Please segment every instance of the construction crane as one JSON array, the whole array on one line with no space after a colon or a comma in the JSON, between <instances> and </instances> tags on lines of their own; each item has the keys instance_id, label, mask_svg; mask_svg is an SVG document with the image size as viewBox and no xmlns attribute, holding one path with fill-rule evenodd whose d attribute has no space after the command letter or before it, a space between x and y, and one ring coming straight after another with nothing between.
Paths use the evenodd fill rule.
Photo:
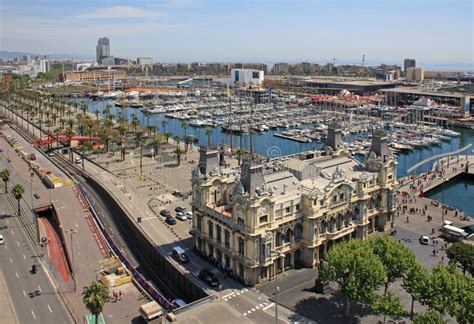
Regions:
<instances>
[{"instance_id":1,"label":"construction crane","mask_svg":"<svg viewBox=\"0 0 474 324\"><path fill-rule=\"evenodd\" d=\"M364 79L365 77L365 54L363 54L362 58L361 73L361 79Z\"/></svg>"}]
</instances>

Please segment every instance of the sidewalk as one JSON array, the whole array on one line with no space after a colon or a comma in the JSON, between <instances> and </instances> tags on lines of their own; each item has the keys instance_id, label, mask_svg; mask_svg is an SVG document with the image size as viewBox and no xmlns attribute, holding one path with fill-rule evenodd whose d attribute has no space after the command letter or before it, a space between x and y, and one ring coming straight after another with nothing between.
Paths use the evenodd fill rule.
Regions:
<instances>
[{"instance_id":1,"label":"sidewalk","mask_svg":"<svg viewBox=\"0 0 474 324\"><path fill-rule=\"evenodd\" d=\"M18 323L18 320L12 303L10 299L8 291L5 284L3 273L0 270L0 314L1 314L0 318L2 323Z\"/></svg>"}]
</instances>

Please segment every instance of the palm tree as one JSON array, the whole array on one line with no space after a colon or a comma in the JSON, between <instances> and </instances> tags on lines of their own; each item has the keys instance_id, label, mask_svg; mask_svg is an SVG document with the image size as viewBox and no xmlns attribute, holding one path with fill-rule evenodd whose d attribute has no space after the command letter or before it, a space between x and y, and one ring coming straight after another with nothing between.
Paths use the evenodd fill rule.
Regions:
<instances>
[{"instance_id":1,"label":"palm tree","mask_svg":"<svg viewBox=\"0 0 474 324\"><path fill-rule=\"evenodd\" d=\"M16 184L12 189L12 193L15 199L17 200L18 204L18 216L20 216L21 209L20 208L20 201L25 191L24 187L20 184Z\"/></svg>"},{"instance_id":2,"label":"palm tree","mask_svg":"<svg viewBox=\"0 0 474 324\"><path fill-rule=\"evenodd\" d=\"M174 139L176 143L177 148L179 149L180 141L181 143L181 139L177 134L174 138Z\"/></svg>"},{"instance_id":3,"label":"palm tree","mask_svg":"<svg viewBox=\"0 0 474 324\"><path fill-rule=\"evenodd\" d=\"M187 136L184 138L185 146L185 152L189 152L188 151L191 143L192 144L194 140L194 137L192 136Z\"/></svg>"},{"instance_id":4,"label":"palm tree","mask_svg":"<svg viewBox=\"0 0 474 324\"><path fill-rule=\"evenodd\" d=\"M187 134L187 128L189 127L189 123L187 121L183 121L181 125L181 126L184 130L184 138L186 138Z\"/></svg>"},{"instance_id":5,"label":"palm tree","mask_svg":"<svg viewBox=\"0 0 474 324\"><path fill-rule=\"evenodd\" d=\"M183 151L178 147L179 148L176 148L173 152L175 155L176 153L177 162L177 166L181 165L180 164L181 159L181 155L185 152Z\"/></svg>"},{"instance_id":6,"label":"palm tree","mask_svg":"<svg viewBox=\"0 0 474 324\"><path fill-rule=\"evenodd\" d=\"M164 120L161 122L161 124L163 128L163 134L166 134L166 126L168 123L168 121Z\"/></svg>"},{"instance_id":7,"label":"palm tree","mask_svg":"<svg viewBox=\"0 0 474 324\"><path fill-rule=\"evenodd\" d=\"M132 114L132 120L130 124L134 127L134 132L136 135L137 131L137 127L140 123L139 119L138 118L135 114Z\"/></svg>"},{"instance_id":8,"label":"palm tree","mask_svg":"<svg viewBox=\"0 0 474 324\"><path fill-rule=\"evenodd\" d=\"M67 131L66 135L68 139L69 143L69 154L71 162L72 164L73 160L72 145L72 139L74 135L72 128L69 128Z\"/></svg>"},{"instance_id":9,"label":"palm tree","mask_svg":"<svg viewBox=\"0 0 474 324\"><path fill-rule=\"evenodd\" d=\"M56 148L59 148L59 134L60 134L62 130L61 128L57 128L53 131L56 137Z\"/></svg>"},{"instance_id":10,"label":"palm tree","mask_svg":"<svg viewBox=\"0 0 474 324\"><path fill-rule=\"evenodd\" d=\"M147 127L150 127L150 118L152 115L150 111L148 110L147 109L144 113L144 115L147 120Z\"/></svg>"},{"instance_id":11,"label":"palm tree","mask_svg":"<svg viewBox=\"0 0 474 324\"><path fill-rule=\"evenodd\" d=\"M206 129L205 134L208 138L208 145L212 144L211 143L211 137L213 133L213 129L209 127L209 128Z\"/></svg>"},{"instance_id":12,"label":"palm tree","mask_svg":"<svg viewBox=\"0 0 474 324\"><path fill-rule=\"evenodd\" d=\"M102 311L105 304L109 297L109 292L108 287L99 281L94 281L87 287L83 287L82 298L83 302L92 315L94 315L96 324L98 323L98 317Z\"/></svg>"},{"instance_id":13,"label":"palm tree","mask_svg":"<svg viewBox=\"0 0 474 324\"><path fill-rule=\"evenodd\" d=\"M99 113L101 112L97 109L95 110L96 120L100 119L99 118Z\"/></svg>"},{"instance_id":14,"label":"palm tree","mask_svg":"<svg viewBox=\"0 0 474 324\"><path fill-rule=\"evenodd\" d=\"M88 109L87 105L84 103L81 107L81 111L82 111L84 116L85 116Z\"/></svg>"},{"instance_id":15,"label":"palm tree","mask_svg":"<svg viewBox=\"0 0 474 324\"><path fill-rule=\"evenodd\" d=\"M168 132L164 134L165 140L166 138L166 142L168 145L169 141L169 137L170 138L172 137L172 133Z\"/></svg>"},{"instance_id":16,"label":"palm tree","mask_svg":"<svg viewBox=\"0 0 474 324\"><path fill-rule=\"evenodd\" d=\"M143 147L144 139L143 132L138 132L136 138L137 142L140 147L140 174L142 174L142 165L143 151Z\"/></svg>"},{"instance_id":17,"label":"palm tree","mask_svg":"<svg viewBox=\"0 0 474 324\"><path fill-rule=\"evenodd\" d=\"M156 139L156 135L157 127L156 125L152 125L148 127L150 128L149 129L153 134L153 141L157 140Z\"/></svg>"},{"instance_id":18,"label":"palm tree","mask_svg":"<svg viewBox=\"0 0 474 324\"><path fill-rule=\"evenodd\" d=\"M8 193L8 183L11 172L7 169L2 169L4 170L0 171L0 176L4 182L5 188L5 193Z\"/></svg>"}]
</instances>

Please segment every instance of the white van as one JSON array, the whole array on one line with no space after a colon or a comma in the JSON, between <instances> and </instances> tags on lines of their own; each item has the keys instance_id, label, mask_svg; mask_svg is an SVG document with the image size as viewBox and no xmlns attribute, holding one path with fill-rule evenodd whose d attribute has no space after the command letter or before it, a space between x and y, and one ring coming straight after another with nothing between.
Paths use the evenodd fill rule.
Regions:
<instances>
[{"instance_id":1,"label":"white van","mask_svg":"<svg viewBox=\"0 0 474 324\"><path fill-rule=\"evenodd\" d=\"M187 254L184 249L179 246L175 246L172 250L172 254L175 259L182 263L187 263L189 262L189 258Z\"/></svg>"}]
</instances>

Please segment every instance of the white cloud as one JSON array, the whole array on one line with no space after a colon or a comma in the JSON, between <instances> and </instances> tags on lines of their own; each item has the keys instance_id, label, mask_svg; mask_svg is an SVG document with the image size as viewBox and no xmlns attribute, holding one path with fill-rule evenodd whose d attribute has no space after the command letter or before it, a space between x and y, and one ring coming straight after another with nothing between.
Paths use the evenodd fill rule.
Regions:
<instances>
[{"instance_id":1,"label":"white cloud","mask_svg":"<svg viewBox=\"0 0 474 324\"><path fill-rule=\"evenodd\" d=\"M121 18L125 19L130 18L153 18L165 16L166 15L154 9L146 8L142 8L127 6L115 6L113 7L106 7L97 9L88 13L85 13L74 16L73 18L80 19L114 19Z\"/></svg>"},{"instance_id":2,"label":"white cloud","mask_svg":"<svg viewBox=\"0 0 474 324\"><path fill-rule=\"evenodd\" d=\"M196 7L198 3L198 1L196 0L169 0L171 1L163 2L165 3L150 5L154 7L169 8L183 8Z\"/></svg>"}]
</instances>

